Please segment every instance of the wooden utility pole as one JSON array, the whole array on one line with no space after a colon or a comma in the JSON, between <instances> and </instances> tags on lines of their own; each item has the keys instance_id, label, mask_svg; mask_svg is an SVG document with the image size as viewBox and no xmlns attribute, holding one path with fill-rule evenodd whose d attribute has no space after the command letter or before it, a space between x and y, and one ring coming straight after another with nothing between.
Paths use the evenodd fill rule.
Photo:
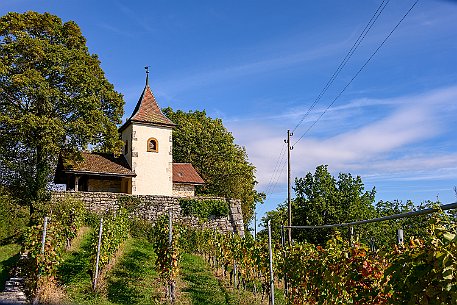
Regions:
<instances>
[{"instance_id":1,"label":"wooden utility pole","mask_svg":"<svg viewBox=\"0 0 457 305\"><path fill-rule=\"evenodd\" d=\"M288 227L289 225L288 232L288 241L290 245L292 242L292 237L291 230L290 226L292 226L292 221L291 200L291 169L290 156L290 152L293 148L294 147L290 145L290 137L294 135L289 131L291 130L287 130L287 140L285 140L285 144L286 142L288 147L287 146L288 157L287 162L288 160L288 192L287 190L288 196L287 200L288 202Z\"/></svg>"}]
</instances>

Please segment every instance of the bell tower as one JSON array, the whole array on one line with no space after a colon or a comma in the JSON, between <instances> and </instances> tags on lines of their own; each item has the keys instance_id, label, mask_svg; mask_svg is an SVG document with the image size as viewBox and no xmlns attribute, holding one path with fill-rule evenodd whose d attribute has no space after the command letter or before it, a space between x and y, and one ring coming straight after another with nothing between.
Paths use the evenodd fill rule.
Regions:
<instances>
[{"instance_id":1,"label":"bell tower","mask_svg":"<svg viewBox=\"0 0 457 305\"><path fill-rule=\"evenodd\" d=\"M160 109L154 96L149 86L149 67L145 67L146 71L146 82L145 87L135 108L131 116L119 129L124 146L124 155L132 169L136 174L129 186L132 194L145 195L172 195L172 130L176 125L164 115Z\"/></svg>"}]
</instances>

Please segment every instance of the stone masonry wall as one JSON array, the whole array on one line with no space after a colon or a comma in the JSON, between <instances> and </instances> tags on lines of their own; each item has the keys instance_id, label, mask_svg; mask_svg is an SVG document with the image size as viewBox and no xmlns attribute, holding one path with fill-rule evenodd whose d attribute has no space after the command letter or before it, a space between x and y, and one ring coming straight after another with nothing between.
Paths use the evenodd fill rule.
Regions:
<instances>
[{"instance_id":1,"label":"stone masonry wall","mask_svg":"<svg viewBox=\"0 0 457 305\"><path fill-rule=\"evenodd\" d=\"M195 193L195 186L190 184L174 183L173 184L172 188L173 196L184 197L193 197Z\"/></svg>"},{"instance_id":2,"label":"stone masonry wall","mask_svg":"<svg viewBox=\"0 0 457 305\"><path fill-rule=\"evenodd\" d=\"M199 227L217 229L223 232L235 232L244 237L244 227L240 200L227 200L230 206L230 212L228 217L216 218L201 224L198 218L194 217L186 216L181 215L181 208L179 204L179 197L173 196L143 195L133 195L117 193L99 192L85 192L63 191L57 191L52 193L52 200L62 199L67 195L84 202L89 210L99 213L118 208L118 198L125 196L129 196L138 198L142 201L134 213L139 217L149 220L154 221L161 215L171 209L173 221L181 221L194 227ZM225 200L227 199L219 198L195 197L199 199L214 199Z\"/></svg>"}]
</instances>

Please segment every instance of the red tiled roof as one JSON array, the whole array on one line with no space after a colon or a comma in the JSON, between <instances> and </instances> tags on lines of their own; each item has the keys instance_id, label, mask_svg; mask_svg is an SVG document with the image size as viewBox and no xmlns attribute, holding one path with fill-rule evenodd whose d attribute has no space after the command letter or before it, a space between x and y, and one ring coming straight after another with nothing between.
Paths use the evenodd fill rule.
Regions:
<instances>
[{"instance_id":1,"label":"red tiled roof","mask_svg":"<svg viewBox=\"0 0 457 305\"><path fill-rule=\"evenodd\" d=\"M147 84L134 110L132 115L129 120L134 121L154 124L170 126L175 126L175 124L162 113L150 88Z\"/></svg>"},{"instance_id":2,"label":"red tiled roof","mask_svg":"<svg viewBox=\"0 0 457 305\"><path fill-rule=\"evenodd\" d=\"M200 184L204 184L205 182L200 176L192 165L193 164L187 163L173 163L173 183L179 183Z\"/></svg>"},{"instance_id":3,"label":"red tiled roof","mask_svg":"<svg viewBox=\"0 0 457 305\"><path fill-rule=\"evenodd\" d=\"M112 154L104 153L94 153L82 152L83 161L77 162L75 166L70 167L62 168L62 171L65 172L92 174L100 175L121 176L136 176L135 172L132 171L127 161L123 155L116 157Z\"/></svg>"}]
</instances>

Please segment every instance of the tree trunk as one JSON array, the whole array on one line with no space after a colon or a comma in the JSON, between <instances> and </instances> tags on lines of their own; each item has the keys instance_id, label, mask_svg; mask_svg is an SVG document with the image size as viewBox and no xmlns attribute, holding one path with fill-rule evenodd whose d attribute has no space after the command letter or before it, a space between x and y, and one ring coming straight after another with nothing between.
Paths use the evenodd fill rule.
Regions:
<instances>
[{"instance_id":1,"label":"tree trunk","mask_svg":"<svg viewBox=\"0 0 457 305\"><path fill-rule=\"evenodd\" d=\"M36 148L36 164L35 181L32 193L32 199L30 203L30 214L32 215L35 210L34 203L44 201L49 198L47 198L46 190L48 179L49 168L44 148L40 141L38 137L38 142Z\"/></svg>"}]
</instances>

